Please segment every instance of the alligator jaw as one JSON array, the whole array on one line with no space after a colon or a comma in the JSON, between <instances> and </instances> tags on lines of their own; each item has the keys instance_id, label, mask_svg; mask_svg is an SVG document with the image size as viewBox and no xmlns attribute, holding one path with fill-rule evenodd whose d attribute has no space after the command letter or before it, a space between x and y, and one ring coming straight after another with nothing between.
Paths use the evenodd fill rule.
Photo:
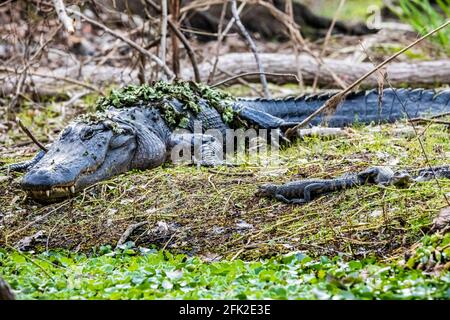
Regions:
<instances>
[{"instance_id":1,"label":"alligator jaw","mask_svg":"<svg viewBox=\"0 0 450 320\"><path fill-rule=\"evenodd\" d=\"M28 192L33 198L37 199L41 199L44 201L52 199L59 199L68 197L73 194L75 194L75 187L73 184L72 186L64 187L53 187L49 189L43 190L28 190Z\"/></svg>"}]
</instances>

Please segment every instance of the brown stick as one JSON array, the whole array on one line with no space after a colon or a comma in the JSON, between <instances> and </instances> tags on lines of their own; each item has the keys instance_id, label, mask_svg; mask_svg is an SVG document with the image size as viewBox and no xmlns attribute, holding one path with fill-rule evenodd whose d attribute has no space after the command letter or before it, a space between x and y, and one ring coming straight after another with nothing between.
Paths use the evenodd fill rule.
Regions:
<instances>
[{"instance_id":1,"label":"brown stick","mask_svg":"<svg viewBox=\"0 0 450 320\"><path fill-rule=\"evenodd\" d=\"M16 122L19 126L24 132L39 148L45 152L48 152L48 149L37 140L34 135L30 132L28 128L25 127L19 118L16 118Z\"/></svg>"},{"instance_id":2,"label":"brown stick","mask_svg":"<svg viewBox=\"0 0 450 320\"><path fill-rule=\"evenodd\" d=\"M227 2L224 2L222 9L218 26L218 37L216 46L215 55L213 66L207 80L207 84L209 84L213 81L216 70L219 57L220 49L223 39L224 36L222 30L223 28L223 24L227 8Z\"/></svg>"},{"instance_id":3,"label":"brown stick","mask_svg":"<svg viewBox=\"0 0 450 320\"><path fill-rule=\"evenodd\" d=\"M224 0L195 0L197 1L193 1L187 5L182 8L181 7L180 13L183 14L189 11L204 7L212 5L221 4L223 4Z\"/></svg>"},{"instance_id":4,"label":"brown stick","mask_svg":"<svg viewBox=\"0 0 450 320\"><path fill-rule=\"evenodd\" d=\"M161 0L161 22L160 26L161 30L160 51L160 60L162 61L163 65L166 65L166 49L167 45L166 43L167 37L166 39L167 34L167 30L168 12L167 0Z\"/></svg>"},{"instance_id":5,"label":"brown stick","mask_svg":"<svg viewBox=\"0 0 450 320\"><path fill-rule=\"evenodd\" d=\"M259 75L262 73L260 72L246 72L248 73L244 73L230 77L224 80L219 82L212 85L210 86L212 87L216 87L222 85L235 79L240 78L247 76L254 75ZM294 74L278 73L264 72L264 75L268 75L277 77L291 77L295 78L299 83L300 81L300 79Z\"/></svg>"},{"instance_id":6,"label":"brown stick","mask_svg":"<svg viewBox=\"0 0 450 320\"><path fill-rule=\"evenodd\" d=\"M179 40L177 35L173 31L171 34L172 56L172 69L178 79L180 72L180 59L178 41ZM171 18L170 19L171 23L177 28L178 27L178 23L180 6L180 1L176 0L171 0L170 3Z\"/></svg>"},{"instance_id":7,"label":"brown stick","mask_svg":"<svg viewBox=\"0 0 450 320\"><path fill-rule=\"evenodd\" d=\"M169 26L171 29L173 31L183 44L186 50L192 65L194 76L196 82L201 82L200 75L197 62L194 51L193 50L185 36L181 33L175 25L169 20L168 22Z\"/></svg>"},{"instance_id":8,"label":"brown stick","mask_svg":"<svg viewBox=\"0 0 450 320\"><path fill-rule=\"evenodd\" d=\"M306 125L319 114L325 110L331 108L335 108L345 97L349 93L357 86L363 81L371 75L392 61L397 57L412 47L419 43L433 34L444 28L450 24L450 19L448 21L428 33L402 49L382 62L357 80L345 89L340 92L328 100L319 108L295 127L291 128L286 131L286 138L292 137L296 133L298 129Z\"/></svg>"},{"instance_id":9,"label":"brown stick","mask_svg":"<svg viewBox=\"0 0 450 320\"><path fill-rule=\"evenodd\" d=\"M173 73L163 62L162 60L155 55L142 47L135 42L127 38L115 31L96 21L90 18L79 12L69 9L67 11L80 17L84 19L90 23L102 29L117 38L125 42L136 50L150 58L153 61L161 68L168 77L170 81L175 77Z\"/></svg>"},{"instance_id":10,"label":"brown stick","mask_svg":"<svg viewBox=\"0 0 450 320\"><path fill-rule=\"evenodd\" d=\"M298 81L300 91L304 91L304 84L303 80L302 71L299 62L299 55L300 47L298 42L294 40L295 41L292 41L295 58L295 64L297 68L297 75L300 81ZM294 17L293 6L292 0L286 0L285 7L286 14L288 15L291 20L291 23L295 23ZM295 38L295 36L292 31L293 30L289 30L290 38L293 39Z\"/></svg>"},{"instance_id":11,"label":"brown stick","mask_svg":"<svg viewBox=\"0 0 450 320\"><path fill-rule=\"evenodd\" d=\"M116 248L125 243L133 232L138 228L148 223L148 221L141 221L143 222L136 223L128 226L127 228L120 238L117 243Z\"/></svg>"}]
</instances>

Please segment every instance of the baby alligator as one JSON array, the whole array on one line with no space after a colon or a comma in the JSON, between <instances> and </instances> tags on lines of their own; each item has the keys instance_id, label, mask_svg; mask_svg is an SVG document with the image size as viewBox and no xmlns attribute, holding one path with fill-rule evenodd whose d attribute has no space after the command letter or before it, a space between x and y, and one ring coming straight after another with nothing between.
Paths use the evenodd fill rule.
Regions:
<instances>
[{"instance_id":1,"label":"baby alligator","mask_svg":"<svg viewBox=\"0 0 450 320\"><path fill-rule=\"evenodd\" d=\"M290 204L304 204L325 193L347 189L359 185L364 181L357 176L359 175L345 175L336 179L313 179L293 181L282 185L268 184L260 186L256 193L257 196L262 197L271 197Z\"/></svg>"},{"instance_id":2,"label":"baby alligator","mask_svg":"<svg viewBox=\"0 0 450 320\"><path fill-rule=\"evenodd\" d=\"M418 173L415 175L405 170L395 171L386 166L379 166L369 168L357 174L347 174L335 179L308 179L295 181L280 185L270 184L265 184L259 187L255 196L264 197L271 197L289 204L304 204L323 194L335 191L339 191L350 188L366 184L376 184L385 186L392 185L396 187L402 188L406 187L415 182L428 181L435 178L450 178L450 166L444 166L421 169L414 171Z\"/></svg>"}]
</instances>

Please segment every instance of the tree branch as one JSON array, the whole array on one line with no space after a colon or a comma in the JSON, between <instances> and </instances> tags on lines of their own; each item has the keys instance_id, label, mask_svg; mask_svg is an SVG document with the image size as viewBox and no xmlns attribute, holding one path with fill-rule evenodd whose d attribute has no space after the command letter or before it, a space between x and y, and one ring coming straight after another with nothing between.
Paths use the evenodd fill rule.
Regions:
<instances>
[{"instance_id":1,"label":"tree branch","mask_svg":"<svg viewBox=\"0 0 450 320\"><path fill-rule=\"evenodd\" d=\"M19 126L24 132L39 148L45 152L48 152L48 149L37 140L34 136L29 130L29 129L25 127L19 118L16 118L16 122Z\"/></svg>"},{"instance_id":2,"label":"tree branch","mask_svg":"<svg viewBox=\"0 0 450 320\"><path fill-rule=\"evenodd\" d=\"M54 7L57 13L59 19L62 23L67 31L67 32L71 34L75 32L72 19L67 15L66 9L64 4L62 0L53 0Z\"/></svg>"},{"instance_id":3,"label":"tree branch","mask_svg":"<svg viewBox=\"0 0 450 320\"><path fill-rule=\"evenodd\" d=\"M241 33L254 55L260 74L260 80L263 87L265 98L269 98L270 96L268 89L267 81L264 73L264 69L261 63L257 49L255 44L253 40L245 28L241 21L238 13L236 0L231 0L231 8L232 14L235 20L235 22Z\"/></svg>"},{"instance_id":4,"label":"tree branch","mask_svg":"<svg viewBox=\"0 0 450 320\"><path fill-rule=\"evenodd\" d=\"M167 37L166 39L167 33L168 9L167 8L167 0L161 0L161 22L160 26L161 30L160 53L160 59L164 66L165 64L166 66L166 55Z\"/></svg>"}]
</instances>

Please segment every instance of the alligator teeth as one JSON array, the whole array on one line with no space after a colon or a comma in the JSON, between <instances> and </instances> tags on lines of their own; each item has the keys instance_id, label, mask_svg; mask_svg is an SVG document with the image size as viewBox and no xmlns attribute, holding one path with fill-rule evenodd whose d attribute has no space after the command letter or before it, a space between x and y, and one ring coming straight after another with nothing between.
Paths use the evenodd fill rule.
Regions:
<instances>
[{"instance_id":1,"label":"alligator teeth","mask_svg":"<svg viewBox=\"0 0 450 320\"><path fill-rule=\"evenodd\" d=\"M71 193L74 194L75 194L75 188L76 187L72 186L70 188Z\"/></svg>"},{"instance_id":2,"label":"alligator teeth","mask_svg":"<svg viewBox=\"0 0 450 320\"><path fill-rule=\"evenodd\" d=\"M50 197L50 191L48 190L46 190L46 193L47 197Z\"/></svg>"}]
</instances>

